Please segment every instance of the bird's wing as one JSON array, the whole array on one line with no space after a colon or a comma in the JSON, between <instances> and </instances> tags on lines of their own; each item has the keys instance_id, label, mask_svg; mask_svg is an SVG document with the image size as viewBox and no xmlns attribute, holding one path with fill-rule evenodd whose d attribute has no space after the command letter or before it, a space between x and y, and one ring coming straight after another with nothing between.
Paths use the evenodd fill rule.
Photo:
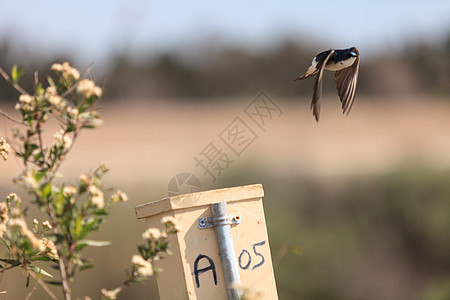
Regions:
<instances>
[{"instance_id":1,"label":"bird's wing","mask_svg":"<svg viewBox=\"0 0 450 300\"><path fill-rule=\"evenodd\" d=\"M313 109L313 114L317 122L319 121L320 109L320 107L321 103L320 103L322 92L322 87L323 75L324 69L329 59L332 55L334 52L334 50L330 50L329 54L327 55L323 61L319 63L317 67L318 71L318 72L314 86L314 90L311 105L311 107L309 108Z\"/></svg>"},{"instance_id":2,"label":"bird's wing","mask_svg":"<svg viewBox=\"0 0 450 300\"><path fill-rule=\"evenodd\" d=\"M342 106L343 113L348 115L350 111L353 104L358 80L359 72L359 52L355 61L352 66L335 72L335 77L336 85Z\"/></svg>"}]
</instances>

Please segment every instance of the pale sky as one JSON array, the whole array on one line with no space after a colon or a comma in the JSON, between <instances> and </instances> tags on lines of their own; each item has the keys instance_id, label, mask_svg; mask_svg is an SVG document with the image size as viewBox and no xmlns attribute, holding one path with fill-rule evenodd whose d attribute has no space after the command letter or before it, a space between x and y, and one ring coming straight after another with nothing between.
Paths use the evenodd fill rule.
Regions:
<instances>
[{"instance_id":1,"label":"pale sky","mask_svg":"<svg viewBox=\"0 0 450 300\"><path fill-rule=\"evenodd\" d=\"M0 40L9 35L19 47L29 48L31 52L50 55L67 51L73 54L77 60L84 60L92 62L105 60L110 54L124 49L133 53L152 52L167 49L182 49L188 45L195 45L209 39L233 43L256 49L273 45L287 37L302 39L298 41L307 43L318 42L325 48L340 48L354 46L365 52L389 51L393 47L397 47L410 40L427 40L434 41L448 36L450 32L450 0L428 0L416 1L412 0L340 1L240 1L236 0L220 1L191 0L187 1L102 0L58 1L51 0L35 1L14 1L0 0Z\"/></svg>"}]
</instances>

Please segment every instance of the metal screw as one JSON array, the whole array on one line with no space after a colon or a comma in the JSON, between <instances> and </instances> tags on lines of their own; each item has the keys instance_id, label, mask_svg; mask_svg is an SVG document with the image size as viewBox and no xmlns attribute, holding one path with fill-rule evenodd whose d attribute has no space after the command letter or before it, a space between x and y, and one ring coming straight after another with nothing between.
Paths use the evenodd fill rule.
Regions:
<instances>
[{"instance_id":1,"label":"metal screw","mask_svg":"<svg viewBox=\"0 0 450 300\"><path fill-rule=\"evenodd\" d=\"M235 223L235 224L240 223L241 218L240 215L234 215L232 219L232 222Z\"/></svg>"},{"instance_id":2,"label":"metal screw","mask_svg":"<svg viewBox=\"0 0 450 300\"><path fill-rule=\"evenodd\" d=\"M198 222L198 223L200 227L205 227L206 225L206 218L200 218Z\"/></svg>"}]
</instances>

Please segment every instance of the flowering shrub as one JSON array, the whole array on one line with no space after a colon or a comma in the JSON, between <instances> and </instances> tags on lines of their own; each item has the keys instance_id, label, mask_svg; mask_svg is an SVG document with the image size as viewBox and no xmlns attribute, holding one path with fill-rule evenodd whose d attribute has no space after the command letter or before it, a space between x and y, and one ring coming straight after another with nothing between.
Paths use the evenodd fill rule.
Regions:
<instances>
[{"instance_id":1,"label":"flowering shrub","mask_svg":"<svg viewBox=\"0 0 450 300\"><path fill-rule=\"evenodd\" d=\"M46 213L48 219L41 223L35 218L31 227L27 223L27 211L18 195L14 193L8 195L5 201L0 203L0 238L9 253L9 257L0 259L0 270L2 274L8 270L18 267L25 269L27 276L27 286L31 276L46 291L50 298L57 299L56 295L48 288L47 283L61 284L65 300L71 299L70 284L78 272L93 267L90 261L82 255L82 250L88 246L108 246L109 242L88 239L90 233L99 229L109 207L119 202L128 201L127 195L119 190L111 192L103 183L103 176L110 170L106 164L99 165L93 172L82 174L77 182L67 183L54 182L60 167L81 132L86 129L94 129L103 124L96 109L96 103L102 95L102 89L91 79L82 77L77 69L66 63L52 65L53 75L48 77L45 83L39 82L36 72L34 93L30 94L21 87L18 82L23 72L21 68L13 67L10 77L1 67L0 72L20 93L19 100L15 107L22 118L16 119L0 111L1 115L17 124L11 131L15 142L13 148L4 137L0 137L0 155L5 161L12 151L23 161L23 170L13 181L21 186L30 195L33 203ZM143 233L143 242L138 245L139 255L134 255L131 260L131 269L122 285L115 289L101 291L104 298L115 299L121 290L132 283L139 283L160 270L153 268L152 261L158 259L161 252L169 253L168 235L176 233L179 229L174 219L164 219L165 230L149 229ZM43 134L47 121L51 117L58 121L60 129L54 133L52 142L48 144L43 143ZM43 261L56 266L59 271L59 279L45 282L42 276L53 277L51 273L34 265L35 261Z\"/></svg>"}]
</instances>

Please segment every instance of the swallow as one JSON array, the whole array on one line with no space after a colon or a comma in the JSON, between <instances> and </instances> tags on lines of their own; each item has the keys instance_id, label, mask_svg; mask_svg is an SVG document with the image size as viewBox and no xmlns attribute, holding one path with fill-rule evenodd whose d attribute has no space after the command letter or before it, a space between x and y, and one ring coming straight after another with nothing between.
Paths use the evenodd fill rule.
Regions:
<instances>
[{"instance_id":1,"label":"swallow","mask_svg":"<svg viewBox=\"0 0 450 300\"><path fill-rule=\"evenodd\" d=\"M348 115L353 104L355 95L359 72L359 52L357 48L354 47L346 49L332 49L324 51L315 56L310 67L305 72L294 80L301 80L312 76L317 75L315 80L314 89L311 105L311 109L313 109L313 114L317 122L319 121L322 91L323 74L324 70L336 71L335 76L336 85L342 106L343 114Z\"/></svg>"}]
</instances>

